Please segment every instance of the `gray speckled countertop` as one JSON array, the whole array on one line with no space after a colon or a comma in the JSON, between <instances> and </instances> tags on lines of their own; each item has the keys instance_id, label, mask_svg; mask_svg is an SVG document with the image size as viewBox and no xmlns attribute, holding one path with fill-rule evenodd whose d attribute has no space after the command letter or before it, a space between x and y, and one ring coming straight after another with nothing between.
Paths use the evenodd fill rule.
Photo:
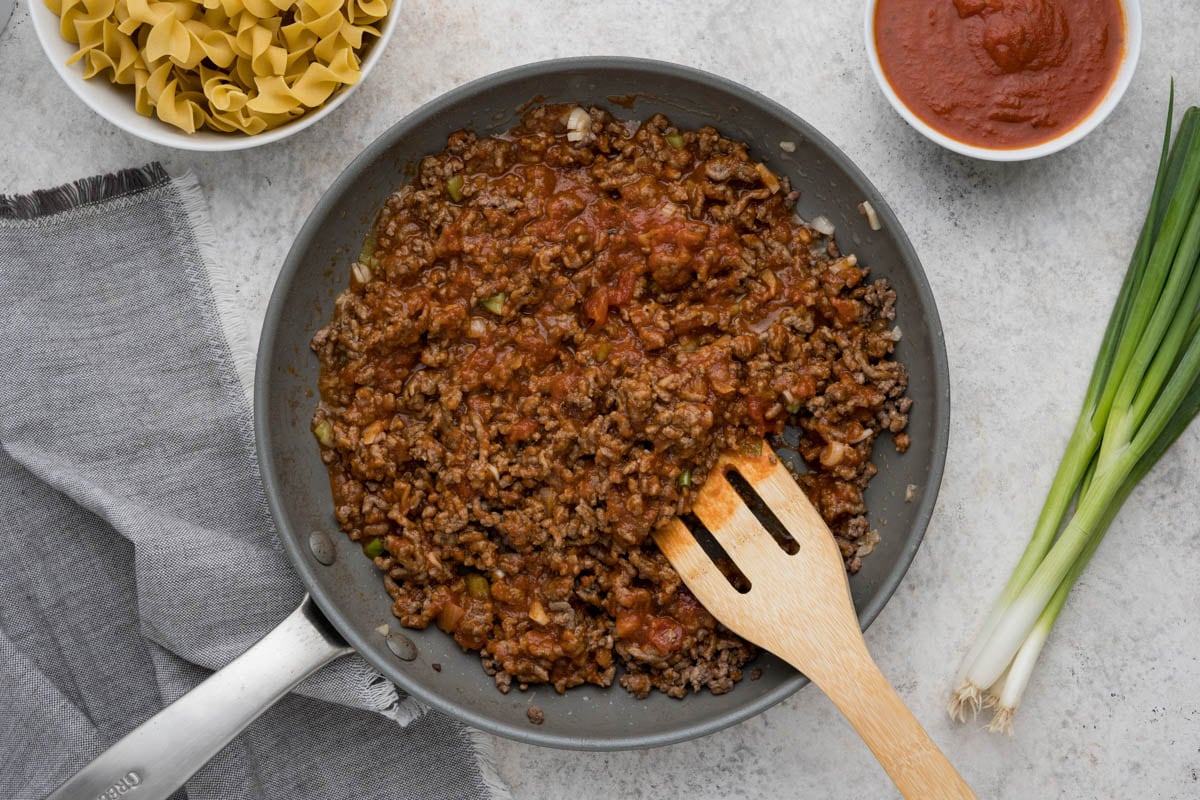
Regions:
<instances>
[{"instance_id":1,"label":"gray speckled countertop","mask_svg":"<svg viewBox=\"0 0 1200 800\"><path fill-rule=\"evenodd\" d=\"M948 722L943 709L956 663L1024 545L1077 410L1101 332L1135 237L1154 170L1169 78L1174 74L1182 103L1200 104L1200 64L1194 57L1200 10L1193 0L1147 1L1142 61L1125 99L1105 124L1076 147L1037 162L1005 165L977 162L942 151L906 127L875 87L862 50L862 2L781 3L692 0L545 0L404 0L400 29L376 71L332 118L280 144L232 154L192 154L149 145L103 122L75 98L46 63L22 6L0 40L0 193L22 192L153 160L200 177L220 237L218 254L239 277L238 294L251 329L257 331L277 271L295 233L322 191L359 150L406 112L449 88L499 69L543 58L588 54L638 55L675 61L726 75L785 103L840 145L888 197L923 260L942 314L951 363L953 410L950 450L938 508L912 569L866 638L882 669L982 798L1200 798L1200 489L1200 432L1189 432L1133 496L1072 596L1029 689L1012 740ZM883 798L897 796L881 770L825 697L810 687L757 718L700 741L644 752L578 755L498 740L499 769L517 798Z\"/></svg>"}]
</instances>

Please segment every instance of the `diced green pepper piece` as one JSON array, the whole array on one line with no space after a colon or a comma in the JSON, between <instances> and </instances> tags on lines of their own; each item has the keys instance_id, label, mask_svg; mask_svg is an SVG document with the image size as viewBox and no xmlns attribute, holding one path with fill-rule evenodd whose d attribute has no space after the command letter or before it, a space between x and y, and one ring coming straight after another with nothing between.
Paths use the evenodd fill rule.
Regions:
<instances>
[{"instance_id":1,"label":"diced green pepper piece","mask_svg":"<svg viewBox=\"0 0 1200 800\"><path fill-rule=\"evenodd\" d=\"M370 558L374 559L380 556L384 553L384 542L382 538L372 538L363 547L363 553Z\"/></svg>"},{"instance_id":2,"label":"diced green pepper piece","mask_svg":"<svg viewBox=\"0 0 1200 800\"><path fill-rule=\"evenodd\" d=\"M373 230L368 234L364 240L357 260L366 265L373 268L377 266L377 260L375 256L377 245L376 238Z\"/></svg>"},{"instance_id":3,"label":"diced green pepper piece","mask_svg":"<svg viewBox=\"0 0 1200 800\"><path fill-rule=\"evenodd\" d=\"M313 432L319 443L325 447L332 447L334 443L332 425L327 419L323 419L313 428Z\"/></svg>"},{"instance_id":4,"label":"diced green pepper piece","mask_svg":"<svg viewBox=\"0 0 1200 800\"><path fill-rule=\"evenodd\" d=\"M447 179L446 184L447 191L454 202L460 202L463 198L463 190L464 181L463 177L458 174Z\"/></svg>"},{"instance_id":5,"label":"diced green pepper piece","mask_svg":"<svg viewBox=\"0 0 1200 800\"><path fill-rule=\"evenodd\" d=\"M470 596L476 599L485 600L490 597L490 586L486 577L477 573L468 573L465 578L467 591Z\"/></svg>"},{"instance_id":6,"label":"diced green pepper piece","mask_svg":"<svg viewBox=\"0 0 1200 800\"><path fill-rule=\"evenodd\" d=\"M497 315L502 313L507 297L505 293L501 292L482 299L478 302L482 307Z\"/></svg>"},{"instance_id":7,"label":"diced green pepper piece","mask_svg":"<svg viewBox=\"0 0 1200 800\"><path fill-rule=\"evenodd\" d=\"M665 139L667 143L676 149L682 149L684 146L684 139L680 132L666 135Z\"/></svg>"},{"instance_id":8,"label":"diced green pepper piece","mask_svg":"<svg viewBox=\"0 0 1200 800\"><path fill-rule=\"evenodd\" d=\"M691 470L685 470L677 477L677 483L679 487L684 488L690 487L692 484Z\"/></svg>"}]
</instances>

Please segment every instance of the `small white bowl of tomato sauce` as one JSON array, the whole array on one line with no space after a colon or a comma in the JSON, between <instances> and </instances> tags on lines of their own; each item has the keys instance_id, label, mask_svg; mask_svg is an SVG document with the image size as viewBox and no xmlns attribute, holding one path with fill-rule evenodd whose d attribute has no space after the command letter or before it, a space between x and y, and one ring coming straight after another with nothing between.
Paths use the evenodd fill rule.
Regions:
<instances>
[{"instance_id":1,"label":"small white bowl of tomato sauce","mask_svg":"<svg viewBox=\"0 0 1200 800\"><path fill-rule=\"evenodd\" d=\"M926 137L948 149L975 158L998 161L1028 160L1057 152L1082 139L1109 115L1130 83L1140 52L1142 30L1139 0L867 0L865 29L868 58L881 89L900 116Z\"/></svg>"}]
</instances>

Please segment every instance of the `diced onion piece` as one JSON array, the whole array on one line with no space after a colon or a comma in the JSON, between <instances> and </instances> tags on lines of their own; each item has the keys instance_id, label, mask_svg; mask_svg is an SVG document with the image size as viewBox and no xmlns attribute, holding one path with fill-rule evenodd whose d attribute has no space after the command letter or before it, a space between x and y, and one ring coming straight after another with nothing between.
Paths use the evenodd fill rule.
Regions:
<instances>
[{"instance_id":1,"label":"diced onion piece","mask_svg":"<svg viewBox=\"0 0 1200 800\"><path fill-rule=\"evenodd\" d=\"M870 428L863 428L859 434L852 439L851 443L856 444L864 441L874 435L874 430Z\"/></svg>"},{"instance_id":2,"label":"diced onion piece","mask_svg":"<svg viewBox=\"0 0 1200 800\"><path fill-rule=\"evenodd\" d=\"M817 215L811 222L811 227L823 235L828 236L833 236L835 232L835 228L831 221L824 215Z\"/></svg>"},{"instance_id":3,"label":"diced onion piece","mask_svg":"<svg viewBox=\"0 0 1200 800\"><path fill-rule=\"evenodd\" d=\"M835 440L828 442L822 451L819 458L821 464L828 468L837 466L841 464L850 449L847 445Z\"/></svg>"},{"instance_id":4,"label":"diced onion piece","mask_svg":"<svg viewBox=\"0 0 1200 800\"><path fill-rule=\"evenodd\" d=\"M372 278L372 271L368 266L360 262L355 262L352 267L352 276L359 285L364 285L370 282Z\"/></svg>"},{"instance_id":5,"label":"diced onion piece","mask_svg":"<svg viewBox=\"0 0 1200 800\"><path fill-rule=\"evenodd\" d=\"M373 444L383 436L383 424L382 420L376 420L371 423L363 430L360 438L362 443L369 446Z\"/></svg>"},{"instance_id":6,"label":"diced onion piece","mask_svg":"<svg viewBox=\"0 0 1200 800\"><path fill-rule=\"evenodd\" d=\"M755 167L764 185L770 190L772 194L777 193L780 189L780 184L776 176L763 163L756 163Z\"/></svg>"},{"instance_id":7,"label":"diced onion piece","mask_svg":"<svg viewBox=\"0 0 1200 800\"><path fill-rule=\"evenodd\" d=\"M447 633L452 633L456 631L461 621L465 615L465 609L452 602L448 602L441 610L436 619L436 623L441 630Z\"/></svg>"},{"instance_id":8,"label":"diced onion piece","mask_svg":"<svg viewBox=\"0 0 1200 800\"><path fill-rule=\"evenodd\" d=\"M586 110L581 107L574 107L568 115L567 124L568 129L578 131L586 131L590 126L590 117Z\"/></svg>"},{"instance_id":9,"label":"diced onion piece","mask_svg":"<svg viewBox=\"0 0 1200 800\"><path fill-rule=\"evenodd\" d=\"M474 316L469 320L467 334L469 338L478 339L486 337L488 329L488 323L481 317Z\"/></svg>"},{"instance_id":10,"label":"diced onion piece","mask_svg":"<svg viewBox=\"0 0 1200 800\"><path fill-rule=\"evenodd\" d=\"M385 623L375 628L375 631L382 636L387 636L390 631L390 626L386 623Z\"/></svg>"},{"instance_id":11,"label":"diced onion piece","mask_svg":"<svg viewBox=\"0 0 1200 800\"><path fill-rule=\"evenodd\" d=\"M869 201L865 200L858 205L858 209L867 217L868 223L871 229L876 231L881 230L882 226L875 209Z\"/></svg>"},{"instance_id":12,"label":"diced onion piece","mask_svg":"<svg viewBox=\"0 0 1200 800\"><path fill-rule=\"evenodd\" d=\"M880 539L878 531L871 529L859 539L855 555L859 557L864 557L871 554L879 543Z\"/></svg>"},{"instance_id":13,"label":"diced onion piece","mask_svg":"<svg viewBox=\"0 0 1200 800\"><path fill-rule=\"evenodd\" d=\"M534 599L529 608L528 615L532 620L540 625L546 625L550 623L550 619L544 608L538 599Z\"/></svg>"},{"instance_id":14,"label":"diced onion piece","mask_svg":"<svg viewBox=\"0 0 1200 800\"><path fill-rule=\"evenodd\" d=\"M576 107L569 113L566 123L567 131L567 140L574 142L581 141L589 131L591 126L591 118L587 111L581 107Z\"/></svg>"},{"instance_id":15,"label":"diced onion piece","mask_svg":"<svg viewBox=\"0 0 1200 800\"><path fill-rule=\"evenodd\" d=\"M783 141L779 142L779 147L783 152L790 153L794 153L796 150L796 146L795 142L788 140Z\"/></svg>"}]
</instances>

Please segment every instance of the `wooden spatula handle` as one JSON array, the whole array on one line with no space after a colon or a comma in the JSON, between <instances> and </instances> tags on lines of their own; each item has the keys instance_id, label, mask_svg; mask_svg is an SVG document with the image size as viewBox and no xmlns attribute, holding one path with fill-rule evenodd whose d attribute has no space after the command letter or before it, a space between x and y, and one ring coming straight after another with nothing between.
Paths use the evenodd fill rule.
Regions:
<instances>
[{"instance_id":1,"label":"wooden spatula handle","mask_svg":"<svg viewBox=\"0 0 1200 800\"><path fill-rule=\"evenodd\" d=\"M849 661L839 673L818 678L809 675L841 711L872 751L904 797L910 800L978 800L976 795L929 736L898 695L867 652L864 644L858 654L842 652Z\"/></svg>"}]
</instances>

